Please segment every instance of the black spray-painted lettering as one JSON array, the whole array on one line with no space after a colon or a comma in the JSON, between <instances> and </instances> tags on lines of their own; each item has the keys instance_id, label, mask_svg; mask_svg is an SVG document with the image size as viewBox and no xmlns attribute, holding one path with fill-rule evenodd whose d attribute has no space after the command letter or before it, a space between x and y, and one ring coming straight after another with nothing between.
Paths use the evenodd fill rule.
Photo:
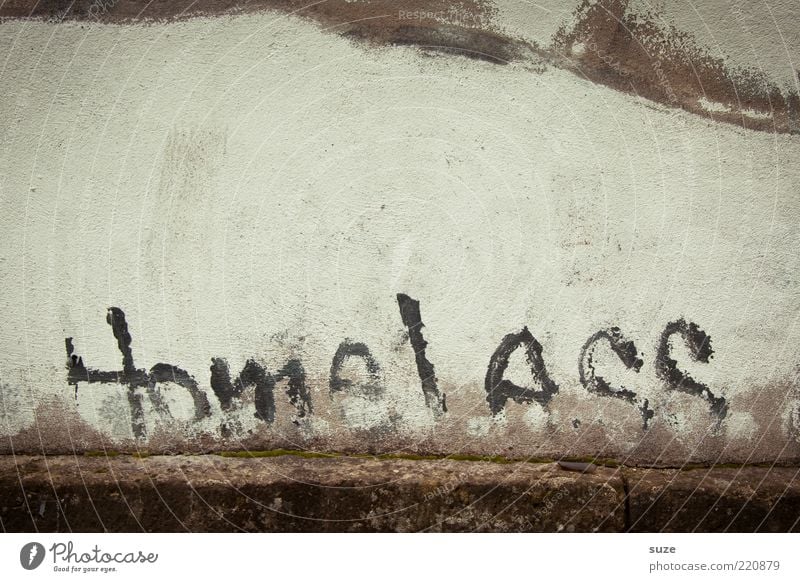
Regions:
<instances>
[{"instance_id":1,"label":"black spray-painted lettering","mask_svg":"<svg viewBox=\"0 0 800 582\"><path fill-rule=\"evenodd\" d=\"M509 398L520 404L535 402L543 406L548 404L551 399L558 391L559 387L548 375L542 355L542 347L525 326L520 332L506 335L491 357L485 379L486 396L491 412L495 415L502 411ZM541 386L541 390L535 390L519 386L504 378L504 374L508 366L511 354L521 346L524 346L526 359L529 365L533 380Z\"/></svg>"},{"instance_id":2,"label":"black spray-painted lettering","mask_svg":"<svg viewBox=\"0 0 800 582\"><path fill-rule=\"evenodd\" d=\"M713 354L711 346L711 338L693 322L687 322L682 318L676 321L668 323L661 336L657 352L656 371L658 377L665 381L669 389L700 397L709 402L711 412L717 419L719 425L726 416L728 411L728 405L725 398L715 396L706 385L695 380L689 374L677 369L677 361L671 358L670 338L675 334L680 334L689 350L691 357L696 361L708 363Z\"/></svg>"},{"instance_id":3,"label":"black spray-painted lettering","mask_svg":"<svg viewBox=\"0 0 800 582\"><path fill-rule=\"evenodd\" d=\"M131 415L132 432L136 438L143 438L146 434L142 396L136 389L143 388L155 410L161 414L170 415L168 407L162 398L157 384L170 382L180 385L188 391L193 399L195 411L195 420L200 420L211 415L209 402L204 392L200 390L194 378L182 369L169 364L159 363L155 365L148 371L135 367L131 345L132 341L123 311L116 307L109 307L107 316L107 320L117 341L118 348L122 355L122 371L101 371L88 368L84 365L83 358L76 355L72 339L67 337L65 341L67 354L68 382L74 384L76 399L79 382L94 383L115 383L128 385L128 399Z\"/></svg>"},{"instance_id":4,"label":"black spray-painted lettering","mask_svg":"<svg viewBox=\"0 0 800 582\"><path fill-rule=\"evenodd\" d=\"M636 405L642 416L644 429L648 429L648 424L654 415L654 411L649 408L649 400L639 398L635 392L622 386L614 390L607 380L596 372L593 361L594 350L598 341L604 338L608 342L612 350L619 358L627 369L632 369L638 373L643 365L634 342L626 339L618 327L613 327L607 330L601 330L592 335L582 347L578 365L580 382L588 391L602 396L619 398L631 404Z\"/></svg>"},{"instance_id":5,"label":"black spray-painted lettering","mask_svg":"<svg viewBox=\"0 0 800 582\"><path fill-rule=\"evenodd\" d=\"M122 370L104 371L87 368L82 358L76 354L72 337L65 338L67 357L67 382L74 387L76 400L80 382L126 384L133 433L136 438L146 437L143 400L146 395L158 416L170 416L170 411L158 388L158 384L173 383L186 389L193 398L196 421L210 416L211 411L207 396L188 372L171 364L157 363L148 370L135 368L132 340L123 310L110 306L107 317L122 357ZM548 374L542 354L542 346L525 326L520 332L506 335L491 357L485 378L486 399L492 414L496 415L504 409L509 399L520 404L536 403L546 407L560 388ZM313 413L304 367L298 359L291 359L273 374L252 358L247 361L238 376L232 378L227 361L223 358L212 358L210 385L224 412L236 410L247 388L254 388L255 417L271 425L276 415L275 389L278 383L286 381L285 393L296 412L294 423ZM695 324L681 319L667 324L659 340L655 365L656 374L671 389L702 398L707 401L719 427L729 411L726 399L714 395L709 388L678 368L676 360L671 357L671 339L676 333L682 337L694 361L708 363L713 354L710 337ZM625 338L617 326L593 334L582 347L578 364L579 380L588 391L601 396L617 398L636 406L641 414L645 430L654 416L648 401L624 386L615 387L596 371L595 350L603 339L627 369L639 372L643 364L634 342ZM383 393L379 365L366 344L345 339L339 346L332 359L329 383L330 394L359 391L360 395L377 400ZM419 302L404 294L396 294L402 322L406 326L427 407L439 418L447 411L445 394L439 391L434 366L428 359ZM540 389L519 386L504 378L512 353L523 347L532 380ZM343 365L351 357L363 359L367 379L357 387L352 379L342 378ZM223 424L222 433L229 435L242 427ZM572 421L574 429L582 426L577 418Z\"/></svg>"},{"instance_id":6,"label":"black spray-painted lettering","mask_svg":"<svg viewBox=\"0 0 800 582\"><path fill-rule=\"evenodd\" d=\"M373 399L379 398L383 392L380 380L380 367L366 344L345 339L339 346L332 360L329 385L331 394L338 392L354 390L353 381L341 378L342 368L347 360L352 357L361 358L364 362L369 380L360 386L360 393L364 396Z\"/></svg>"},{"instance_id":7,"label":"black spray-painted lettering","mask_svg":"<svg viewBox=\"0 0 800 582\"><path fill-rule=\"evenodd\" d=\"M444 393L440 394L438 388L433 364L426 358L426 348L428 344L422 333L423 324L420 311L420 302L402 293L396 295L400 310L402 323L408 330L408 334L411 346L415 353L415 358L418 372L421 382L426 404L437 416L447 412L446 397Z\"/></svg>"},{"instance_id":8,"label":"black spray-painted lettering","mask_svg":"<svg viewBox=\"0 0 800 582\"><path fill-rule=\"evenodd\" d=\"M312 413L310 395L305 382L305 372L300 360L291 359L273 375L253 359L248 360L236 379L232 380L227 361L223 358L212 358L211 375L211 386L223 410L227 412L233 408L234 400L238 400L247 387L254 386L255 417L269 424L275 421L275 397L274 393L276 384L284 379L288 380L286 394L290 403L296 409L296 418L292 420L297 424L298 420Z\"/></svg>"}]
</instances>

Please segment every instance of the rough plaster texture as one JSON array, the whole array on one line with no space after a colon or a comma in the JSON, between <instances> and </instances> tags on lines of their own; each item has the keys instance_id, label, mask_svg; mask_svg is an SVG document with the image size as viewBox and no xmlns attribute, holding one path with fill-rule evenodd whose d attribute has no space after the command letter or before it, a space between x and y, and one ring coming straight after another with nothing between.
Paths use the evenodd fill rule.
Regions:
<instances>
[{"instance_id":1,"label":"rough plaster texture","mask_svg":"<svg viewBox=\"0 0 800 582\"><path fill-rule=\"evenodd\" d=\"M540 50L504 65L423 48L359 42L282 11L264 11L153 24L9 19L0 24L0 277L0 448L2 452L112 449L164 451L284 447L323 450L556 457L599 455L633 463L675 465L690 461L791 461L800 458L800 397L797 384L800 140L784 126L723 123L623 91ZM789 96L798 44L779 24L758 30L786 48L783 53L741 48L729 19L714 38L732 66L758 67ZM574 7L524 25L528 8L503 4L486 9L493 30L522 31L531 47L542 45L580 16ZM664 19L705 41L719 23L709 8L702 21L665 3ZM128 364L106 318L110 306L123 310L131 339ZM274 418L265 418L269 395L256 375L237 377L251 359L274 377ZM397 293L419 301L422 328L404 325ZM344 341L357 347L331 381L334 358ZM491 395L513 381L517 398L487 400L488 376ZM293 360L303 366L302 390L283 366ZM533 340L516 349L508 342L525 327ZM695 343L664 331L682 321ZM226 362L234 398L221 397ZM114 373L95 383L75 380L92 372ZM771 2L774 13L793 14L790 2ZM504 373L496 357L504 345L510 356ZM575 50L580 37L566 35L565 45ZM212 387L212 362L221 380Z\"/></svg>"},{"instance_id":2,"label":"rough plaster texture","mask_svg":"<svg viewBox=\"0 0 800 582\"><path fill-rule=\"evenodd\" d=\"M643 13L655 13L661 26L671 26L690 35L712 55L720 58L733 67L759 70L785 90L797 90L799 81L797 73L800 68L800 28L796 27L797 5L791 2L754 1L734 0L688 4L679 0L663 0L652 2L639 0L630 3L630 8Z\"/></svg>"}]
</instances>

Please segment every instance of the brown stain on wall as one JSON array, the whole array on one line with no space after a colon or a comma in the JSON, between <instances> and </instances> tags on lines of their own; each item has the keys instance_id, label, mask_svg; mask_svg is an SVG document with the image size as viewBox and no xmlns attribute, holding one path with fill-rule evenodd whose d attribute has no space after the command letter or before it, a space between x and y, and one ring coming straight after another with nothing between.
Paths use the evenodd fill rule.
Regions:
<instances>
[{"instance_id":1,"label":"brown stain on wall","mask_svg":"<svg viewBox=\"0 0 800 582\"><path fill-rule=\"evenodd\" d=\"M431 428L415 430L401 424L394 431L350 429L335 416L335 408L321 394L315 401L315 414L330 423L330 432L307 432L290 421L288 404L272 425L264 424L253 430L225 437L214 431L196 430L188 423L162 418L144 441L114 438L87 424L72 402L50 397L37 406L33 424L0 440L0 454L79 454L100 452L136 454L201 454L216 451L256 451L292 450L334 456L378 455L447 458L487 457L500 462L600 458L628 466L684 468L693 465L709 466L720 463L767 464L773 466L797 466L800 462L800 439L794 429L787 431L789 405L796 405L794 388L778 382L737 395L733 411L751 413L756 421L751 434L738 434L731 417L718 432L704 409L699 413L687 395L658 407L652 427L644 432L637 410L619 400L599 397L586 398L574 390L559 394L545 411L548 421L536 429L525 421L525 412L539 404L510 405L501 423L491 426L485 434L472 434L467 429L468 420L478 417L490 418L487 405L481 403L481 385L470 386L451 401L454 407ZM690 425L677 429L665 422L671 411L693 412ZM444 385L454 396L458 391L455 386ZM569 421L574 418L582 420L576 427Z\"/></svg>"},{"instance_id":2,"label":"brown stain on wall","mask_svg":"<svg viewBox=\"0 0 800 582\"><path fill-rule=\"evenodd\" d=\"M454 3L443 0L373 0L369 2L338 0L309 1L305 0L48 0L37 2L30 0L9 0L0 7L0 18L19 18L32 17L62 20L83 20L111 23L180 20L192 17L256 12L260 10L271 9L313 20L328 30L349 38L379 45L414 45L431 51L459 55L500 64L516 59L520 42L498 35L487 28L491 10L489 5L478 0L466 0Z\"/></svg>"},{"instance_id":3,"label":"brown stain on wall","mask_svg":"<svg viewBox=\"0 0 800 582\"><path fill-rule=\"evenodd\" d=\"M37 18L122 23L180 20L192 17L244 13L270 9L310 19L341 36L374 45L414 45L428 52L454 54L501 65L535 56L602 85L702 116L757 131L800 134L800 100L796 91L784 92L759 71L727 68L722 60L710 57L689 35L678 30L659 26L657 13L639 14L628 10L628 0L585 0L575 9L575 26L557 31L551 47L545 50L523 39L509 37L493 25L494 8L488 0L466 0L456 3L440 0L373 0L369 2L340 0L174 0L8 0L0 6L0 18ZM700 103L703 98L726 110L709 111ZM759 118L747 114L755 111Z\"/></svg>"},{"instance_id":4,"label":"brown stain on wall","mask_svg":"<svg viewBox=\"0 0 800 582\"><path fill-rule=\"evenodd\" d=\"M114 446L119 447L121 443L126 447L134 447L134 442L112 443L110 438L94 428L81 417L75 405L67 400L49 396L36 405L33 424L12 435L0 439L0 455L15 454L25 451L35 454L66 454L91 450L112 450Z\"/></svg>"},{"instance_id":5,"label":"brown stain on wall","mask_svg":"<svg viewBox=\"0 0 800 582\"><path fill-rule=\"evenodd\" d=\"M710 56L696 44L692 36L674 28L657 26L658 14L639 14L628 10L628 0L584 0L576 11L577 21L572 29L562 28L555 36L553 50L563 66L595 82L657 102L749 129L781 133L800 133L800 100L796 91L785 94L760 71L752 69L735 69L725 66L722 60ZM723 106L727 111L708 111L701 105L701 99ZM749 117L747 111L770 115L768 119Z\"/></svg>"}]
</instances>

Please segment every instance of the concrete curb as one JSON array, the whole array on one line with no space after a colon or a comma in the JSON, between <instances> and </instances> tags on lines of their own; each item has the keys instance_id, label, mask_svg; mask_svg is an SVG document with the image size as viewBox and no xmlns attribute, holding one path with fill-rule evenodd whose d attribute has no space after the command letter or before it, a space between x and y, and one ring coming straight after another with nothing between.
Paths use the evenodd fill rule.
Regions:
<instances>
[{"instance_id":1,"label":"concrete curb","mask_svg":"<svg viewBox=\"0 0 800 582\"><path fill-rule=\"evenodd\" d=\"M684 470L611 468L597 467L591 472L566 471L556 463L504 463L440 460L383 460L360 458L305 458L289 456L250 459L204 455L147 457L27 456L0 456L0 525L5 532L126 532L151 531L350 532L481 531L485 532L758 531L783 532L800 531L800 481L797 468L719 468Z\"/></svg>"}]
</instances>

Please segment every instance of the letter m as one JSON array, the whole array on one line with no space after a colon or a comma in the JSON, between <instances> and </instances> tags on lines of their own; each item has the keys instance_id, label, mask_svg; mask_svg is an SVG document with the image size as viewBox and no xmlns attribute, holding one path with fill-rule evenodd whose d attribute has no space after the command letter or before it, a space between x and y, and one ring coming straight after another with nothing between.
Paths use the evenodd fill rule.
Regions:
<instances>
[{"instance_id":1,"label":"letter m","mask_svg":"<svg viewBox=\"0 0 800 582\"><path fill-rule=\"evenodd\" d=\"M299 360L291 359L274 375L252 359L247 361L236 379L232 379L227 361L222 358L213 358L211 369L211 386L224 412L233 409L234 400L239 400L245 389L252 386L255 390L255 416L269 424L273 423L275 418L275 387L277 382L287 379L286 395L296 410L296 417L301 419L312 412L310 397L305 381L304 368Z\"/></svg>"}]
</instances>

